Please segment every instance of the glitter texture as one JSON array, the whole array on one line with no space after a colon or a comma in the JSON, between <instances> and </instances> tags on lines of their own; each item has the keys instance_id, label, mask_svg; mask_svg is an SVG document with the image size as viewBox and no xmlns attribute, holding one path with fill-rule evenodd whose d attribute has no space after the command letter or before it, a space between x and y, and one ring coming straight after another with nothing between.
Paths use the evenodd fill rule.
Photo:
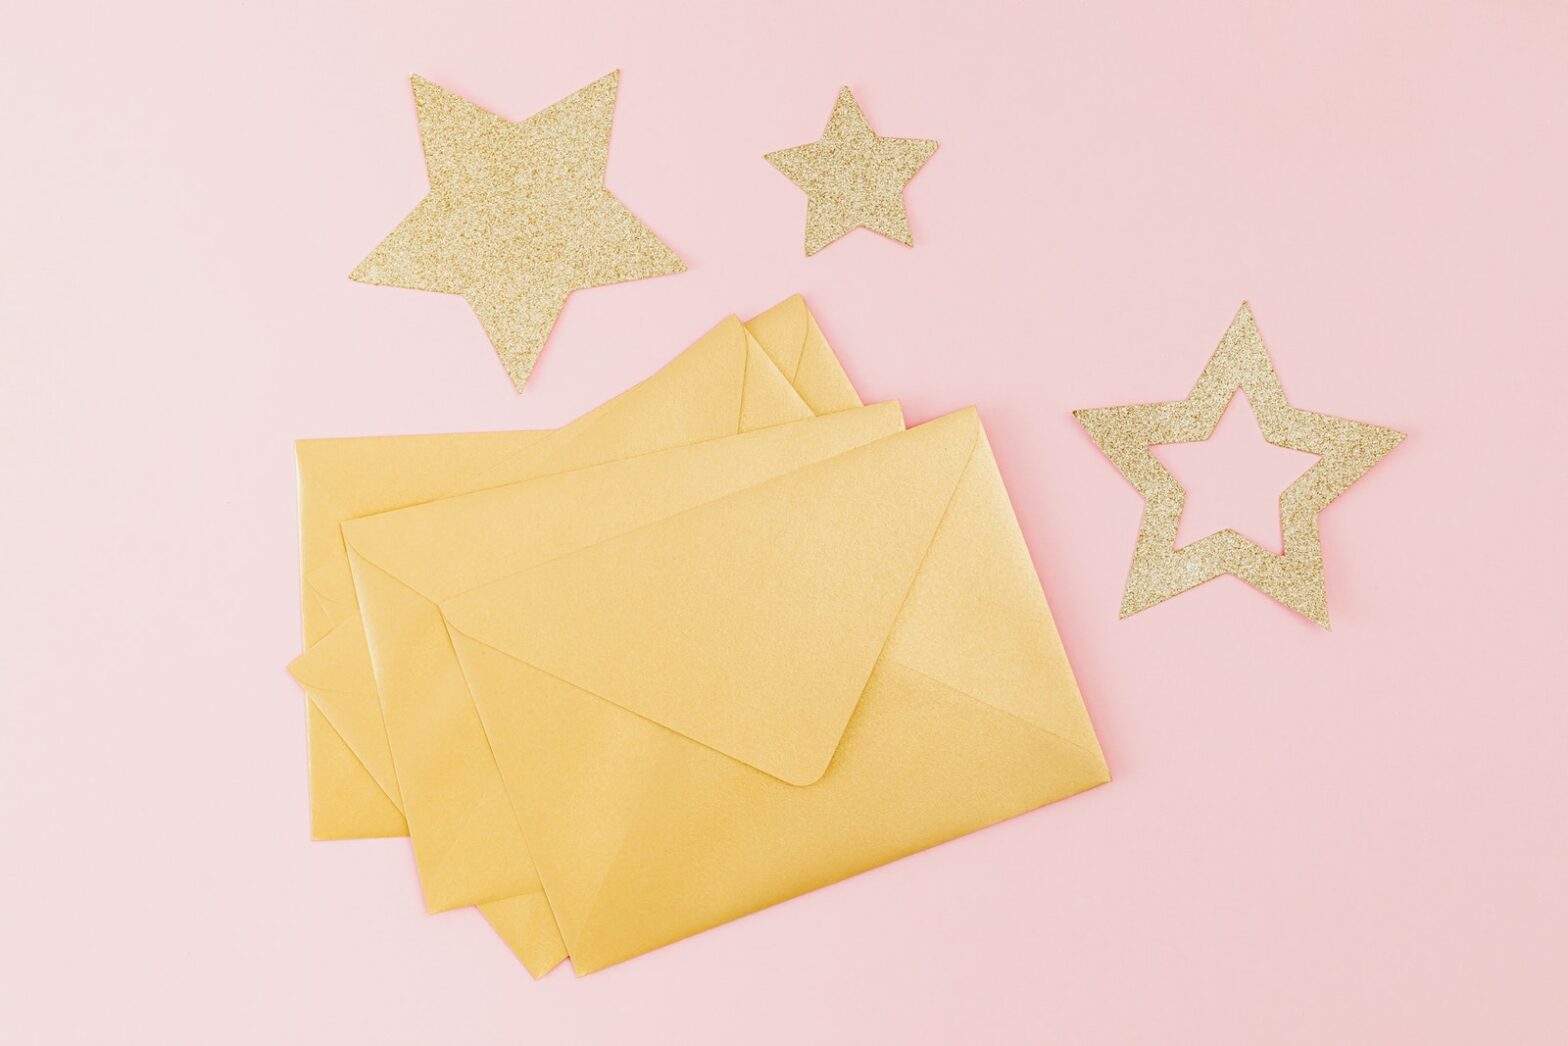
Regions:
<instances>
[{"instance_id":1,"label":"glitter texture","mask_svg":"<svg viewBox=\"0 0 1568 1046\"><path fill-rule=\"evenodd\" d=\"M462 295L475 311L517 389L521 391L565 301L574 290L684 271L680 259L603 186L619 74L613 72L520 123L505 120L418 76L411 79L430 185L429 194L350 275L356 281Z\"/></svg>"},{"instance_id":2,"label":"glitter texture","mask_svg":"<svg viewBox=\"0 0 1568 1046\"><path fill-rule=\"evenodd\" d=\"M1074 411L1074 415L1146 502L1121 611L1124 618L1220 575L1230 573L1327 629L1329 625L1317 517L1319 512L1404 439L1402 432L1298 409L1288 404L1248 305L1244 302L1190 394L1181 401ZM1220 531L1177 550L1174 543L1186 493L1148 449L1154 445L1208 440L1238 387L1247 395L1264 438L1273 445L1320 455L1320 460L1279 496L1283 554L1276 555L1231 529Z\"/></svg>"},{"instance_id":3,"label":"glitter texture","mask_svg":"<svg viewBox=\"0 0 1568 1046\"><path fill-rule=\"evenodd\" d=\"M937 141L880 137L874 133L847 86L842 88L824 134L818 142L769 153L765 158L809 195L804 253L812 255L859 226L904 244L913 246L902 190L938 148Z\"/></svg>"}]
</instances>

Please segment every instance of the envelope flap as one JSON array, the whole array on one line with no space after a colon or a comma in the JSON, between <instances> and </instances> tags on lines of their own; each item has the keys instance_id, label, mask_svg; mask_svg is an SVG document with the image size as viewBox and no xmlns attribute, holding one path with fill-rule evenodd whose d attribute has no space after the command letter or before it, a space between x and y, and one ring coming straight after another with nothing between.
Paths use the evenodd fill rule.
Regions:
<instances>
[{"instance_id":1,"label":"envelope flap","mask_svg":"<svg viewBox=\"0 0 1568 1046\"><path fill-rule=\"evenodd\" d=\"M861 401L801 295L796 294L745 323L746 328L814 413L820 415L853 408Z\"/></svg>"},{"instance_id":2,"label":"envelope flap","mask_svg":"<svg viewBox=\"0 0 1568 1046\"><path fill-rule=\"evenodd\" d=\"M537 669L791 784L808 785L824 774L979 438L973 411L938 420L622 535L454 598L442 606L452 628Z\"/></svg>"},{"instance_id":3,"label":"envelope flap","mask_svg":"<svg viewBox=\"0 0 1568 1046\"><path fill-rule=\"evenodd\" d=\"M884 652L884 659L1032 725L1078 748L1093 760L1101 760L1097 739L991 448L983 432Z\"/></svg>"},{"instance_id":4,"label":"envelope flap","mask_svg":"<svg viewBox=\"0 0 1568 1046\"><path fill-rule=\"evenodd\" d=\"M309 688L344 693L376 693L376 686L361 620L357 610L352 615L288 665L289 672L301 685Z\"/></svg>"},{"instance_id":5,"label":"envelope flap","mask_svg":"<svg viewBox=\"0 0 1568 1046\"><path fill-rule=\"evenodd\" d=\"M342 529L351 554L369 561L434 603L654 521L882 438L903 428L899 404L888 403L729 436L475 492L347 522Z\"/></svg>"},{"instance_id":6,"label":"envelope flap","mask_svg":"<svg viewBox=\"0 0 1568 1046\"><path fill-rule=\"evenodd\" d=\"M813 413L734 316L725 319L654 375L542 439L528 453L486 471L463 486L463 492L483 489L769 426L811 417Z\"/></svg>"}]
</instances>

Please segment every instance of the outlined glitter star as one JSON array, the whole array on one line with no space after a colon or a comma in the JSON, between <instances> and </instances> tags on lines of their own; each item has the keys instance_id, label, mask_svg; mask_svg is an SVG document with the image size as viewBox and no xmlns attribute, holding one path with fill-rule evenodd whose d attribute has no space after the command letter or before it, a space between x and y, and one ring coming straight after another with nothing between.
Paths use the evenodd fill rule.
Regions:
<instances>
[{"instance_id":1,"label":"outlined glitter star","mask_svg":"<svg viewBox=\"0 0 1568 1046\"><path fill-rule=\"evenodd\" d=\"M805 255L811 256L859 226L911 247L913 243L903 196L904 187L938 149L934 140L879 137L872 129L847 86L842 88L822 138L816 142L769 153L764 158L808 194L808 205L805 244Z\"/></svg>"},{"instance_id":2,"label":"outlined glitter star","mask_svg":"<svg viewBox=\"0 0 1568 1046\"><path fill-rule=\"evenodd\" d=\"M473 308L519 392L523 387L568 295L575 290L684 271L678 257L605 188L604 178L619 75L615 71L521 122L507 121L416 75L411 79L431 190L422 201L350 275L361 282L462 295Z\"/></svg>"},{"instance_id":3,"label":"outlined glitter star","mask_svg":"<svg viewBox=\"0 0 1568 1046\"><path fill-rule=\"evenodd\" d=\"M1317 514L1405 438L1393 429L1302 410L1288 404L1248 305L1243 303L1192 391L1183 401L1078 410L1073 413L1096 443L1146 501L1121 610L1123 619L1220 575L1230 573L1325 628L1329 626ZM1148 449L1155 445L1208 440L1237 388L1247 396L1263 436L1270 444L1319 455L1320 459L1281 494L1279 505L1284 554L1275 554L1231 529L1219 531L1178 549L1174 546L1186 492Z\"/></svg>"}]
</instances>

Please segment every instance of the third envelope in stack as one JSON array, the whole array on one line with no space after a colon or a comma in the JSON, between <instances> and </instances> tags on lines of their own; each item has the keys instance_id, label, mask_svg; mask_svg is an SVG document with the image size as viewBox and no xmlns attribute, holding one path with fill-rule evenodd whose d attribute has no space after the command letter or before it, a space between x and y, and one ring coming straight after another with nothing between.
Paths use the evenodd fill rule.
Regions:
<instances>
[{"instance_id":1,"label":"third envelope in stack","mask_svg":"<svg viewBox=\"0 0 1568 1046\"><path fill-rule=\"evenodd\" d=\"M476 905L535 977L569 956L583 974L1108 781L1108 772L976 411L967 409L906 430L897 403L864 406L798 295L751 321L725 320L654 376L556 431L304 441L299 444L305 652L290 668L308 692L314 834L320 839L408 834L429 910Z\"/></svg>"}]
</instances>

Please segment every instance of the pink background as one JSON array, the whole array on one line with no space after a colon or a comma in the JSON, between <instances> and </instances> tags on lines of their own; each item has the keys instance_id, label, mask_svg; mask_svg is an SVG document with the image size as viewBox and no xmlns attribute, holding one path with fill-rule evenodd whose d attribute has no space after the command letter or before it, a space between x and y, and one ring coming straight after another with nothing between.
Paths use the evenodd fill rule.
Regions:
<instances>
[{"instance_id":1,"label":"pink background","mask_svg":"<svg viewBox=\"0 0 1568 1046\"><path fill-rule=\"evenodd\" d=\"M947 5L934 3L378 3L13 4L0 28L4 161L0 166L0 427L4 427L0 723L0 1038L16 1043L1393 1043L1564 1042L1565 961L1564 450L1568 13L1561 3L1268 3ZM756 310L801 289L867 399L901 398L912 421L979 404L1117 779L1111 785L578 981L566 969L534 984L472 912L424 916L405 842L308 843L302 696L282 668L298 649L293 438L557 425L651 372L726 312ZM688 274L581 293L571 300L526 395L516 397L462 300L351 284L345 275L425 191L407 76L415 71L518 119L617 66L624 69L608 184L689 262ZM1141 503L1071 420L1071 408L1184 396L1242 298L1250 299L1295 404L1401 428L1411 439L1323 516L1332 634L1226 578L1122 623L1116 615ZM761 155L816 138L845 82L883 134L935 137L943 146L908 191L915 250L859 232L808 261L801 252L805 200ZM1267 526L1283 474L1240 440L1179 466L1212 525Z\"/></svg>"}]
</instances>

